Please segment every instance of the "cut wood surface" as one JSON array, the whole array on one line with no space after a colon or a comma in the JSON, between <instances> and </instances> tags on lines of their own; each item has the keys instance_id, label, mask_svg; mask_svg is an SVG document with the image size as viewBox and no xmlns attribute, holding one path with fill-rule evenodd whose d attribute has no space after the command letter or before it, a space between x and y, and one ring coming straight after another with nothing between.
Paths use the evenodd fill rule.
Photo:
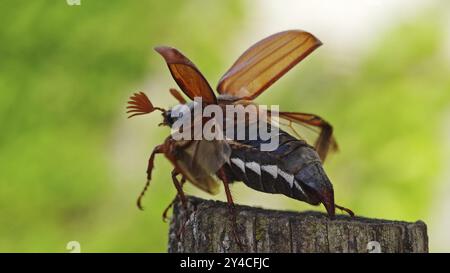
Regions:
<instances>
[{"instance_id":1,"label":"cut wood surface","mask_svg":"<svg viewBox=\"0 0 450 273\"><path fill-rule=\"evenodd\" d=\"M242 243L241 249L233 236L228 206L224 202L205 200L188 196L188 211L184 210L180 203L176 201L170 226L168 251L182 253L205 252L217 252L221 253L242 252L264 253L271 252L291 253L314 252L355 252L359 253L376 252L428 252L428 244L427 227L423 221L409 222L373 219L340 215L331 220L326 214L312 211L298 212L270 210L240 205L235 205L238 226L237 235ZM184 222L184 229L180 233L180 228Z\"/></svg>"}]
</instances>

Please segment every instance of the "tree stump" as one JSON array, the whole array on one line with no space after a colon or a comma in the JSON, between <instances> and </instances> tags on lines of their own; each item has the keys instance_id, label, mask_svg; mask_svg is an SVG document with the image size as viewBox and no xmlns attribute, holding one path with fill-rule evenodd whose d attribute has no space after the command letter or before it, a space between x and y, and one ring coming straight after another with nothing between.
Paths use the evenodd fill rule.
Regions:
<instances>
[{"instance_id":1,"label":"tree stump","mask_svg":"<svg viewBox=\"0 0 450 273\"><path fill-rule=\"evenodd\" d=\"M345 252L356 253L379 252L428 252L428 241L426 224L420 220L415 223L364 218L339 215L331 221L326 214L312 211L301 212L279 211L236 205L236 211L238 230L237 235L242 243L242 248L237 244L233 234L229 211L226 203L201 199L193 197L188 197L188 211L184 210L179 201L175 202L173 215L170 226L168 251L174 253L236 253L240 252L255 253L266 253L270 252L285 253L326 252ZM184 222L184 231L179 233L180 227Z\"/></svg>"}]
</instances>

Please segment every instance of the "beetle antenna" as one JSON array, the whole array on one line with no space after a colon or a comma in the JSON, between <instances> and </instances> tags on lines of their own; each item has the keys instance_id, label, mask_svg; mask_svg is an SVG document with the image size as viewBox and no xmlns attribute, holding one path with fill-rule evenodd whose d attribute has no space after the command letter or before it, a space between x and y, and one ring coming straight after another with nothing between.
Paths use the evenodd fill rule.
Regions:
<instances>
[{"instance_id":1,"label":"beetle antenna","mask_svg":"<svg viewBox=\"0 0 450 273\"><path fill-rule=\"evenodd\" d=\"M146 114L150 113L156 110L163 112L167 111L166 110L162 108L158 107L154 107L153 105L147 96L142 92L138 92L140 93L135 93L130 97L130 101L127 101L129 105L125 108L130 109L126 112L131 114L127 117L130 118L134 116Z\"/></svg>"}]
</instances>

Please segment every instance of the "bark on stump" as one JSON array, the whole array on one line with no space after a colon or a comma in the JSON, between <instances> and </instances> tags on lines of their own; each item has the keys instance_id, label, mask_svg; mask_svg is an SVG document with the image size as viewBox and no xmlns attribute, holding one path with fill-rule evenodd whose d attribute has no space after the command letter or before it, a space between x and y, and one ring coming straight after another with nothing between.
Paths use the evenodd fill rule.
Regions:
<instances>
[{"instance_id":1,"label":"bark on stump","mask_svg":"<svg viewBox=\"0 0 450 273\"><path fill-rule=\"evenodd\" d=\"M344 215L339 215L331 221L324 213L310 211L302 212L279 211L236 205L236 209L238 228L238 235L244 246L241 250L235 241L229 216L229 211L226 203L201 199L193 197L188 197L188 213L183 209L180 202L176 202L170 227L168 251L181 253L208 252L230 253L235 252L263 253L268 252L296 253L309 252L355 252L359 253L376 252L428 252L428 240L426 223L419 221L413 223L409 222L372 219L357 217L352 218ZM177 235L180 227L185 222L184 232Z\"/></svg>"}]
</instances>

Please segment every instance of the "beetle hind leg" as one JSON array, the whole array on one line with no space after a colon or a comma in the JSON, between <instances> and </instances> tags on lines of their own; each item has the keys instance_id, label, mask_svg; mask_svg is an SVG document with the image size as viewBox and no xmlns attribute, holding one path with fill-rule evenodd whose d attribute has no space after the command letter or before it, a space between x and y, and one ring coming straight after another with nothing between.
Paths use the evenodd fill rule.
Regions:
<instances>
[{"instance_id":1,"label":"beetle hind leg","mask_svg":"<svg viewBox=\"0 0 450 273\"><path fill-rule=\"evenodd\" d=\"M341 211L345 211L347 213L352 217L356 216L355 215L353 211L347 208L340 206L336 204L335 203L335 207L341 210Z\"/></svg>"}]
</instances>

